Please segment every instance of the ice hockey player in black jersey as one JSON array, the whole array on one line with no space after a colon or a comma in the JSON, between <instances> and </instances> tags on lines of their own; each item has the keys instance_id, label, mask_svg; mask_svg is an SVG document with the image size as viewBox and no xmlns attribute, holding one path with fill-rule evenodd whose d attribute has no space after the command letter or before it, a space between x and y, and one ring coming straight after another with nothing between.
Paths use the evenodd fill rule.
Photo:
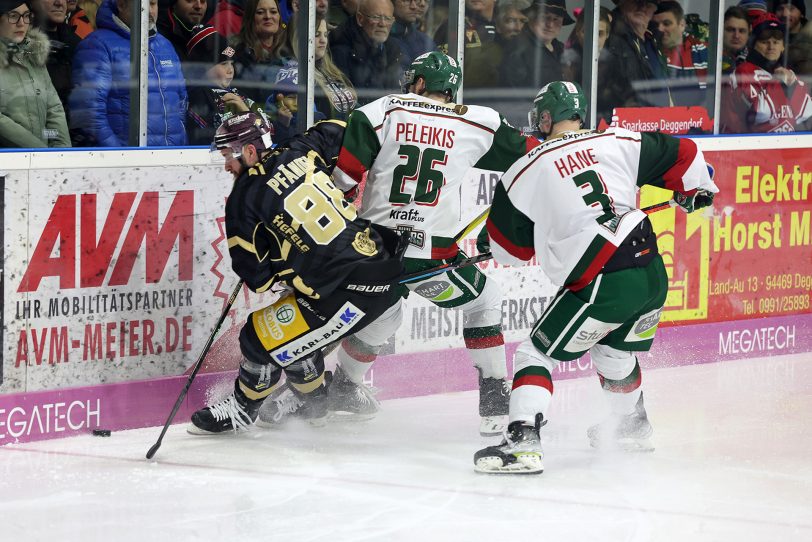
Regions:
<instances>
[{"instance_id":1,"label":"ice hockey player in black jersey","mask_svg":"<svg viewBox=\"0 0 812 542\"><path fill-rule=\"evenodd\" d=\"M356 209L333 184L331 176L341 145L345 123L338 121L323 121L284 144L273 149L269 127L253 113L244 113L227 119L216 132L214 146L226 159L225 169L233 174L236 180L226 204L226 230L233 269L251 290L262 293L275 284L288 290L274 304L252 313L240 333L241 362L233 393L224 400L193 413L190 434L209 434L246 429L254 423L263 400L274 391L284 371L290 391L304 405L296 414L316 423L327 416L327 397L323 347L362 328L380 315L394 302L395 284L402 273L400 235L357 217Z\"/></svg>"}]
</instances>

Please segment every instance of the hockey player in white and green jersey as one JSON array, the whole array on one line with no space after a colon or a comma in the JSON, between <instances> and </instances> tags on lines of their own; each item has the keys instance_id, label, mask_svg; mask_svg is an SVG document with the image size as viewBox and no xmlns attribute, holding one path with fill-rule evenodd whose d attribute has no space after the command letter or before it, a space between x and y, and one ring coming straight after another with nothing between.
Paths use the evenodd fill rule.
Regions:
<instances>
[{"instance_id":1,"label":"hockey player in white and green jersey","mask_svg":"<svg viewBox=\"0 0 812 542\"><path fill-rule=\"evenodd\" d=\"M454 99L463 77L455 59L435 50L417 57L406 74L407 93L387 96L355 110L349 119L334 176L341 189L349 190L365 181L358 215L372 222L405 232L410 241L404 260L407 272L420 271L463 256L454 238L461 220L460 191L467 171L472 167L503 172L539 142L535 138L526 137L509 125L499 113L486 107L455 104ZM501 293L496 283L486 278L475 265L407 285L410 289L440 307L462 310L464 342L479 373L481 434L501 434L507 423L508 395L505 348L501 327ZM401 323L399 303L370 327L342 342L338 352L340 365L333 384L344 382L360 383L383 345Z\"/></svg>"},{"instance_id":2,"label":"hockey player in white and green jersey","mask_svg":"<svg viewBox=\"0 0 812 542\"><path fill-rule=\"evenodd\" d=\"M590 442L594 447L617 446L628 449L652 450L649 438L652 432L643 403L640 366L634 353L651 347L667 292L667 277L651 223L636 204L636 192L645 183L674 191L674 202L687 212L710 205L717 190L701 152L693 141L656 133L639 133L617 128L600 131L580 130L586 103L578 85L567 82L552 82L541 89L535 100L530 120L547 139L510 168L497 185L486 229L487 243L498 263L520 266L535 256L539 265L560 290L515 353L508 431L502 444L481 450L474 455L475 471L490 473L540 473L543 469L539 429L545 422L553 391L552 373L559 362L576 359L588 351L611 406L611 417L588 430Z\"/></svg>"}]
</instances>

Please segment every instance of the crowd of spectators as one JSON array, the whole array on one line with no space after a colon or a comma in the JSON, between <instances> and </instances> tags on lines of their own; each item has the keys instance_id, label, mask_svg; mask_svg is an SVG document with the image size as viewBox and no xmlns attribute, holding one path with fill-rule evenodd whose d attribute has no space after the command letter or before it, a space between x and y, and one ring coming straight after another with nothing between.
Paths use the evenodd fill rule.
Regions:
<instances>
[{"instance_id":1,"label":"crowd of spectators","mask_svg":"<svg viewBox=\"0 0 812 542\"><path fill-rule=\"evenodd\" d=\"M277 142L288 138L295 130L298 58L295 19L300 0L149 0L147 144L151 146L206 145L226 114L249 110L265 116L275 129ZM133 0L0 0L0 148L129 145L129 97L134 87L130 77L130 19ZM315 69L315 118L346 118L353 108L401 88L402 73L417 56L435 49L448 51L448 0L316 0ZM616 0L600 9L598 35L598 117L609 121L618 107L709 106L713 67L708 64L709 27L699 14L687 13L677 0ZM806 18L806 0L742 0L724 12L720 130L731 133L799 131L811 129L812 103L805 78L812 78L812 24ZM526 104L547 82L563 79L581 82L585 39L584 10L567 5L567 0L464 0L464 83L474 100L485 95L498 110L504 94Z\"/></svg>"}]
</instances>

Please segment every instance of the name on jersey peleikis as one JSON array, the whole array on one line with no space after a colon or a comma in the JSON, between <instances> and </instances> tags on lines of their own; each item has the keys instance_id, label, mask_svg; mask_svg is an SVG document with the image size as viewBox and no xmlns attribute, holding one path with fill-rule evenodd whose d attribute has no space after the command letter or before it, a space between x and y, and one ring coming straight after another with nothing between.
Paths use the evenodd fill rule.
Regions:
<instances>
[{"instance_id":1,"label":"name on jersey peleikis","mask_svg":"<svg viewBox=\"0 0 812 542\"><path fill-rule=\"evenodd\" d=\"M422 144L434 147L439 147L452 148L454 144L455 131L449 129L440 127L423 125L412 123L398 122L395 129L395 138L397 141Z\"/></svg>"},{"instance_id":2,"label":"name on jersey peleikis","mask_svg":"<svg viewBox=\"0 0 812 542\"><path fill-rule=\"evenodd\" d=\"M310 247L305 243L292 226L284 222L282 213L274 215L272 223L275 229L283 235L287 241L294 245L300 252L305 253L309 251Z\"/></svg>"},{"instance_id":3,"label":"name on jersey peleikis","mask_svg":"<svg viewBox=\"0 0 812 542\"><path fill-rule=\"evenodd\" d=\"M282 188L287 189L294 182L305 175L308 170L308 156L301 156L285 164L279 165L277 173L270 177L266 183L271 189L275 191L277 195L282 195Z\"/></svg>"}]
</instances>

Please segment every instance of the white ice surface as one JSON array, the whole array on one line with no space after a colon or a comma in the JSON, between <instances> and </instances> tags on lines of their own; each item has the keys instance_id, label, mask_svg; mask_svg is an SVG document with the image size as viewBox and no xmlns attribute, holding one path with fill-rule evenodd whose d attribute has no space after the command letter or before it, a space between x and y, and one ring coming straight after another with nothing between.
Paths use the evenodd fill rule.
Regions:
<instances>
[{"instance_id":1,"label":"white ice surface","mask_svg":"<svg viewBox=\"0 0 812 542\"><path fill-rule=\"evenodd\" d=\"M334 425L318 430L297 422L277 431L258 431L239 437L196 437L186 434L184 425L172 426L152 463L143 456L158 436L159 427L115 433L109 438L87 436L0 447L0 540L57 542L180 541L474 541L503 542L546 541L812 541L812 353L644 372L646 405L655 430L655 453L605 454L589 449L585 429L600 418L604 404L596 379L558 381L548 426L541 431L545 449L545 473L535 476L480 475L472 472L472 453L496 439L482 439L477 435L476 391L387 401L378 417L370 422Z\"/></svg>"}]
</instances>

